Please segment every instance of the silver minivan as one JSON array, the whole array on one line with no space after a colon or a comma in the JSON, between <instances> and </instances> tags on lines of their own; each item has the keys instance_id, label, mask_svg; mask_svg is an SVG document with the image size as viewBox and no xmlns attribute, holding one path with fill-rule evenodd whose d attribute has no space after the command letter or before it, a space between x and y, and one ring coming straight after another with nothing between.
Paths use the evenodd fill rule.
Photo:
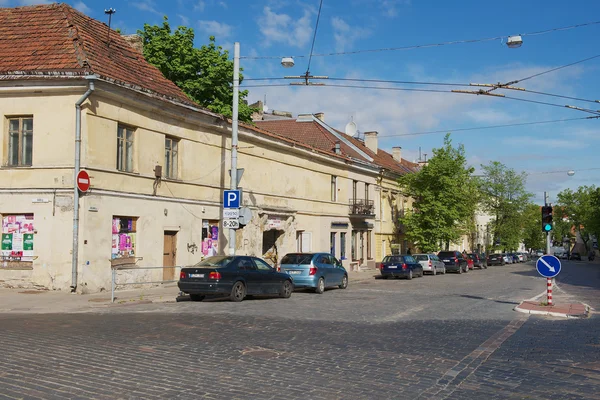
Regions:
<instances>
[{"instance_id":1,"label":"silver minivan","mask_svg":"<svg viewBox=\"0 0 600 400\"><path fill-rule=\"evenodd\" d=\"M433 254L416 254L412 256L423 266L423 271L435 275L438 273L445 274L446 272L445 264L439 259L437 255Z\"/></svg>"}]
</instances>

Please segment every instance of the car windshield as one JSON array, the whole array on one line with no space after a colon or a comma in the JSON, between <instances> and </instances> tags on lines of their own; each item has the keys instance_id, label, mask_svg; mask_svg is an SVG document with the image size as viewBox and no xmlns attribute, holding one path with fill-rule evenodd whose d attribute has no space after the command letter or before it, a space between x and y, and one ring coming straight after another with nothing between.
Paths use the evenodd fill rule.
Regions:
<instances>
[{"instance_id":1,"label":"car windshield","mask_svg":"<svg viewBox=\"0 0 600 400\"><path fill-rule=\"evenodd\" d=\"M401 256L386 256L383 260L382 262L385 263L392 263L397 262L395 263L400 263L404 262L403 257Z\"/></svg>"},{"instance_id":2,"label":"car windshield","mask_svg":"<svg viewBox=\"0 0 600 400\"><path fill-rule=\"evenodd\" d=\"M443 258L455 257L455 253L453 252L440 252L438 255L438 257Z\"/></svg>"},{"instance_id":3,"label":"car windshield","mask_svg":"<svg viewBox=\"0 0 600 400\"><path fill-rule=\"evenodd\" d=\"M413 257L418 261L426 261L428 260L428 256L424 254L418 254Z\"/></svg>"},{"instance_id":4,"label":"car windshield","mask_svg":"<svg viewBox=\"0 0 600 400\"><path fill-rule=\"evenodd\" d=\"M213 256L208 258L194 265L194 267L202 267L221 268L226 266L235 258L230 256Z\"/></svg>"},{"instance_id":5,"label":"car windshield","mask_svg":"<svg viewBox=\"0 0 600 400\"><path fill-rule=\"evenodd\" d=\"M281 264L310 264L313 256L313 254L287 254L283 258L282 257Z\"/></svg>"}]
</instances>

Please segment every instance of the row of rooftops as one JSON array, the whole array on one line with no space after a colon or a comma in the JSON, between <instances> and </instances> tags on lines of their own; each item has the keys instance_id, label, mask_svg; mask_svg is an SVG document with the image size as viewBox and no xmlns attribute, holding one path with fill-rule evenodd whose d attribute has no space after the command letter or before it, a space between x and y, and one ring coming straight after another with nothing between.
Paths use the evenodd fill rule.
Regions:
<instances>
[{"instance_id":1,"label":"row of rooftops","mask_svg":"<svg viewBox=\"0 0 600 400\"><path fill-rule=\"evenodd\" d=\"M214 114L191 101L173 82L163 76L161 72L144 59L139 42L129 37L123 37L103 23L85 15L66 4L51 4L12 8L0 8L0 80L29 79L43 77L61 78L77 76L95 75L100 79L119 86L152 94L165 100L186 106L192 106L199 111ZM393 148L392 154L377 148L377 132L366 132L364 141L334 129L325 123L323 113L300 115L294 119L290 113L273 113L274 118L255 120L255 126L242 124L243 128L307 147L322 153L358 162L372 164L396 174L415 172L420 165L401 158L401 147Z\"/></svg>"}]
</instances>

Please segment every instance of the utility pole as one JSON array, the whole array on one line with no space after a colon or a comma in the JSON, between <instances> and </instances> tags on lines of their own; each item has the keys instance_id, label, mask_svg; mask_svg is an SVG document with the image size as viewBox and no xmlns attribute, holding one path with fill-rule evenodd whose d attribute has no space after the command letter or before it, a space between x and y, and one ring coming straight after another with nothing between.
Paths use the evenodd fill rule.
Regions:
<instances>
[{"instance_id":1,"label":"utility pole","mask_svg":"<svg viewBox=\"0 0 600 400\"><path fill-rule=\"evenodd\" d=\"M546 232L546 254L551 255L551 233L552 231L551 230ZM550 205L548 203L548 199L547 192L544 192L544 205L546 206Z\"/></svg>"},{"instance_id":2,"label":"utility pole","mask_svg":"<svg viewBox=\"0 0 600 400\"><path fill-rule=\"evenodd\" d=\"M233 97L232 112L232 129L231 152L231 172L230 176L231 180L230 185L230 190L237 190L238 173L237 166L238 144L238 129L239 97L239 71L240 49L240 43L235 41L234 46ZM236 229L230 228L229 231L229 253L233 256L236 252Z\"/></svg>"}]
</instances>

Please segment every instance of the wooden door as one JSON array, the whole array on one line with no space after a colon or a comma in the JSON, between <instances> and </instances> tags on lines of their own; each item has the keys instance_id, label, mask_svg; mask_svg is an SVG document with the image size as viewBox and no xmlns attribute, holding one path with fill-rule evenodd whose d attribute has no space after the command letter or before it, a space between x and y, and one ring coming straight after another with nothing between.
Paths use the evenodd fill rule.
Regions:
<instances>
[{"instance_id":1,"label":"wooden door","mask_svg":"<svg viewBox=\"0 0 600 400\"><path fill-rule=\"evenodd\" d=\"M164 231L163 267L172 267L176 266L176 238L177 232L169 231ZM169 281L175 279L175 268L163 268L163 281Z\"/></svg>"}]
</instances>

